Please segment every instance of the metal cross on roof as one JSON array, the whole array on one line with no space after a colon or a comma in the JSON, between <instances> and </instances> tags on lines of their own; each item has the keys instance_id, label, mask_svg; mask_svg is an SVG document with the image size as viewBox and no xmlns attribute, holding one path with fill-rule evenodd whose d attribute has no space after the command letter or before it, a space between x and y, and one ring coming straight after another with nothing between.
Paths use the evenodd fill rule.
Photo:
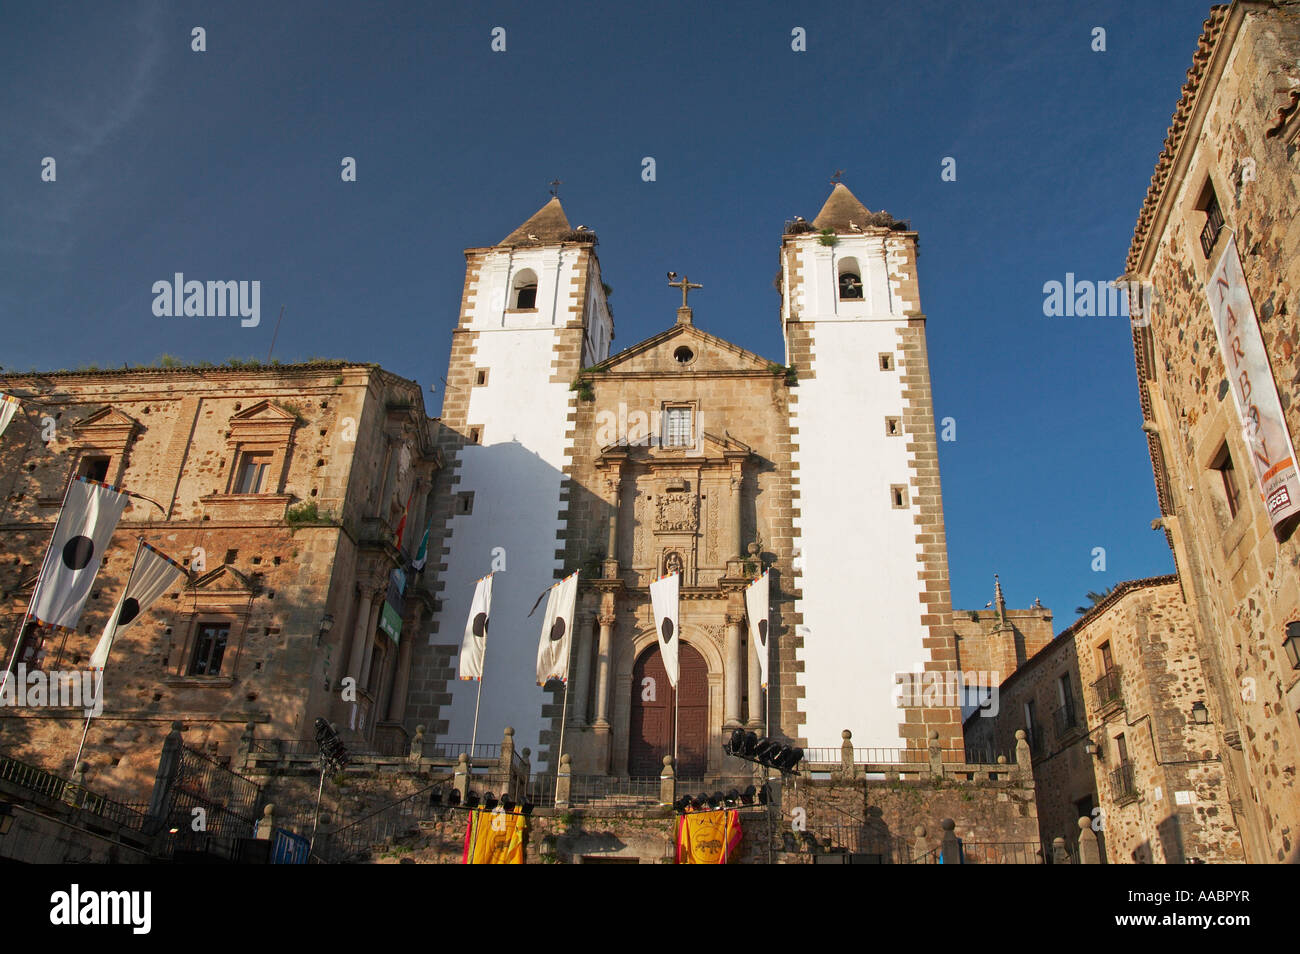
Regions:
<instances>
[{"instance_id":1,"label":"metal cross on roof","mask_svg":"<svg viewBox=\"0 0 1300 954\"><path fill-rule=\"evenodd\" d=\"M695 283L690 283L687 276L683 275L679 281L675 281L676 277L676 272L670 272L669 275L670 280L668 284L672 287L682 288L682 308L688 307L688 295L690 290L695 289L701 289L703 285Z\"/></svg>"},{"instance_id":2,"label":"metal cross on roof","mask_svg":"<svg viewBox=\"0 0 1300 954\"><path fill-rule=\"evenodd\" d=\"M557 178L549 183L550 187L550 194L554 197L558 197L559 187L563 182Z\"/></svg>"},{"instance_id":3,"label":"metal cross on roof","mask_svg":"<svg viewBox=\"0 0 1300 954\"><path fill-rule=\"evenodd\" d=\"M840 184L845 171L842 169L836 169L831 178L831 184Z\"/></svg>"}]
</instances>

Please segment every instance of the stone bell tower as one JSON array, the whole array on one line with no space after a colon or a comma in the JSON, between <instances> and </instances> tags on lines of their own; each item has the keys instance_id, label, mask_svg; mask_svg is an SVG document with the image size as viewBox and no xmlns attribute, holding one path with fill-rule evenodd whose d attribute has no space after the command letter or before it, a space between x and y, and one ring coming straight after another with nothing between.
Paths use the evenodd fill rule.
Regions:
<instances>
[{"instance_id":1,"label":"stone bell tower","mask_svg":"<svg viewBox=\"0 0 1300 954\"><path fill-rule=\"evenodd\" d=\"M571 413L578 395L570 389L581 368L606 358L614 332L591 229L571 227L557 196L553 198L497 245L466 249L467 266L460 311L454 331L442 413L442 448L446 461L429 545L430 565L437 572L439 604L427 644L419 648L408 723L425 723L432 733L449 742L470 742L477 685L454 680L455 661L476 579L494 570L493 601L479 718L479 739L498 739L505 725L515 726L517 745L538 750L541 690L535 684L536 631L528 614L536 595L554 582L561 569L569 500L561 490L573 455Z\"/></svg>"},{"instance_id":2,"label":"stone bell tower","mask_svg":"<svg viewBox=\"0 0 1300 954\"><path fill-rule=\"evenodd\" d=\"M922 746L931 731L937 731L944 748L963 747L959 707L902 710L897 704L896 675L921 670L953 670L957 666L932 397L917 274L917 234L884 212L872 213L838 181L814 221L788 222L782 242L781 317L788 359L799 379L791 398L790 422L794 446L796 585L799 591L796 652L803 669L802 735L810 746L838 746L843 728L852 729L855 744L873 747Z\"/></svg>"}]
</instances>

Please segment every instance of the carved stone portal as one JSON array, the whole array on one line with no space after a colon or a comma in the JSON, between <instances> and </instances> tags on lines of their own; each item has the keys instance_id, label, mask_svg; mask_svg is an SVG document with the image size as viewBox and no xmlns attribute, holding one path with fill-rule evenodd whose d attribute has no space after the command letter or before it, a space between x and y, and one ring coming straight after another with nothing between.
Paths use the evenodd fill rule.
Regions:
<instances>
[{"instance_id":1,"label":"carved stone portal","mask_svg":"<svg viewBox=\"0 0 1300 954\"><path fill-rule=\"evenodd\" d=\"M659 495L656 502L656 521L655 528L657 532L695 531L698 526L698 517L699 503L697 495L693 492L670 492Z\"/></svg>"}]
</instances>

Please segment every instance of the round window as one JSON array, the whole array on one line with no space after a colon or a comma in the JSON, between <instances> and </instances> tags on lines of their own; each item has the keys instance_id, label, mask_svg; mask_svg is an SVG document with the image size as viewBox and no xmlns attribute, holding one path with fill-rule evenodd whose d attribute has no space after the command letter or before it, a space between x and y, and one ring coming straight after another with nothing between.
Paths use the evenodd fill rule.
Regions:
<instances>
[{"instance_id":1,"label":"round window","mask_svg":"<svg viewBox=\"0 0 1300 954\"><path fill-rule=\"evenodd\" d=\"M675 350L674 357L677 362L683 364L691 363L695 356L692 350L686 346L681 346Z\"/></svg>"}]
</instances>

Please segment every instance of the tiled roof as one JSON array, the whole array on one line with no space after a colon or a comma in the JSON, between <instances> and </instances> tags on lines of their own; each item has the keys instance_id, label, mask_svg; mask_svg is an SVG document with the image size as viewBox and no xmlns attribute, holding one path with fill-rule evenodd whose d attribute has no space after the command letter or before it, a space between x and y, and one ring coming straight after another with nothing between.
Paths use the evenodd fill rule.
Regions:
<instances>
[{"instance_id":1,"label":"tiled roof","mask_svg":"<svg viewBox=\"0 0 1300 954\"><path fill-rule=\"evenodd\" d=\"M1126 270L1131 273L1136 269L1164 190L1169 180L1176 155L1183 141L1189 121L1202 87L1205 71L1228 18L1230 7L1226 4L1212 7L1208 18L1204 21L1202 33L1177 106L1175 110L1141 210L1139 214L1126 263Z\"/></svg>"}]
</instances>

